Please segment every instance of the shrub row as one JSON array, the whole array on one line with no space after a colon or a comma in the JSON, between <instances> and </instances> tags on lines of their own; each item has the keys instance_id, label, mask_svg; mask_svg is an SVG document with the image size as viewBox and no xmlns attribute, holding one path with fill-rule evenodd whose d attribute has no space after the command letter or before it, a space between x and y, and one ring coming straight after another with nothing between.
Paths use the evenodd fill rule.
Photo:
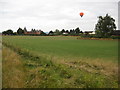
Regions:
<instances>
[{"instance_id":1,"label":"shrub row","mask_svg":"<svg viewBox=\"0 0 120 90\"><path fill-rule=\"evenodd\" d=\"M106 37L105 37L94 35L87 34L89 35L82 34L84 35L81 35L81 38L103 38L116 39L120 39L120 36L114 35Z\"/></svg>"}]
</instances>

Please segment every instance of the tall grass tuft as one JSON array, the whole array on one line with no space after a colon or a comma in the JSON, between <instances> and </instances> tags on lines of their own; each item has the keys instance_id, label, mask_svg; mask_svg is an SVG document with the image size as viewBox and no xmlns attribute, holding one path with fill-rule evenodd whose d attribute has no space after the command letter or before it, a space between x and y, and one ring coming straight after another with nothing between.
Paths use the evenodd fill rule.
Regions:
<instances>
[{"instance_id":1,"label":"tall grass tuft","mask_svg":"<svg viewBox=\"0 0 120 90\"><path fill-rule=\"evenodd\" d=\"M15 87L16 83L16 80L18 80L18 85L17 87L37 88L117 88L118 86L118 84L116 78L115 78L110 75L104 75L106 74L102 73L102 69L104 72L105 68L103 66L96 64L91 64L86 61L87 62L82 61L78 61L72 60L72 62L70 61L60 61L63 63L56 63L54 59L53 61L52 58L47 58L33 53L29 51L18 47L7 43L3 42L3 46L4 45L9 48L11 48L10 51L11 55L8 54L8 51L4 50L3 54L4 60L3 58L4 64L4 81L3 83L4 87ZM14 80L15 82L12 83L10 79ZM12 76L16 75L16 77L15 78ZM6 81L10 80L10 82L9 83ZM14 54L11 53L14 51ZM12 67L10 66L13 65ZM8 77L7 75L8 73ZM19 83L20 81L20 85ZM19 59L21 60L18 60ZM10 67L12 68L9 68ZM18 78L19 77L21 78ZM108 81L110 82L107 82ZM22 82L24 83L21 83Z\"/></svg>"}]
</instances>

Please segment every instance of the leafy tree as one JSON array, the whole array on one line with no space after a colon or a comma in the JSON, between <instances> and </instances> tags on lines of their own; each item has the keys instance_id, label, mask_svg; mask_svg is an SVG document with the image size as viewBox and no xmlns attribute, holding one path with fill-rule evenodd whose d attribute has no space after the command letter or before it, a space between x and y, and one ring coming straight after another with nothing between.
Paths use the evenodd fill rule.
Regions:
<instances>
[{"instance_id":1,"label":"leafy tree","mask_svg":"<svg viewBox=\"0 0 120 90\"><path fill-rule=\"evenodd\" d=\"M25 26L23 30L23 31L27 32L27 30Z\"/></svg>"},{"instance_id":2,"label":"leafy tree","mask_svg":"<svg viewBox=\"0 0 120 90\"><path fill-rule=\"evenodd\" d=\"M5 31L2 32L3 35L7 35L7 32Z\"/></svg>"},{"instance_id":3,"label":"leafy tree","mask_svg":"<svg viewBox=\"0 0 120 90\"><path fill-rule=\"evenodd\" d=\"M7 33L10 35L13 35L13 31L10 29L8 31L7 29Z\"/></svg>"},{"instance_id":4,"label":"leafy tree","mask_svg":"<svg viewBox=\"0 0 120 90\"><path fill-rule=\"evenodd\" d=\"M65 31L66 30L62 29L61 33L62 35Z\"/></svg>"},{"instance_id":5,"label":"leafy tree","mask_svg":"<svg viewBox=\"0 0 120 90\"><path fill-rule=\"evenodd\" d=\"M70 35L73 31L72 28L71 30L70 28Z\"/></svg>"},{"instance_id":6,"label":"leafy tree","mask_svg":"<svg viewBox=\"0 0 120 90\"><path fill-rule=\"evenodd\" d=\"M10 29L6 31L1 32L3 33L1 34L8 35L13 35L13 31Z\"/></svg>"},{"instance_id":7,"label":"leafy tree","mask_svg":"<svg viewBox=\"0 0 120 90\"><path fill-rule=\"evenodd\" d=\"M43 36L44 36L48 35L44 32L42 30L40 35Z\"/></svg>"},{"instance_id":8,"label":"leafy tree","mask_svg":"<svg viewBox=\"0 0 120 90\"><path fill-rule=\"evenodd\" d=\"M54 33L56 35L60 35L61 33L57 28Z\"/></svg>"},{"instance_id":9,"label":"leafy tree","mask_svg":"<svg viewBox=\"0 0 120 90\"><path fill-rule=\"evenodd\" d=\"M13 35L17 35L17 32L14 32Z\"/></svg>"},{"instance_id":10,"label":"leafy tree","mask_svg":"<svg viewBox=\"0 0 120 90\"><path fill-rule=\"evenodd\" d=\"M71 29L70 31L70 35L74 35L75 32L73 28L73 30Z\"/></svg>"},{"instance_id":11,"label":"leafy tree","mask_svg":"<svg viewBox=\"0 0 120 90\"><path fill-rule=\"evenodd\" d=\"M81 34L83 34L83 31L80 31Z\"/></svg>"},{"instance_id":12,"label":"leafy tree","mask_svg":"<svg viewBox=\"0 0 120 90\"><path fill-rule=\"evenodd\" d=\"M99 37L110 37L115 29L116 29L115 21L116 20L111 17L111 15L110 17L107 13L105 17L100 16L97 18L99 18L98 22L95 27L96 35Z\"/></svg>"},{"instance_id":13,"label":"leafy tree","mask_svg":"<svg viewBox=\"0 0 120 90\"><path fill-rule=\"evenodd\" d=\"M64 32L69 33L69 31L67 30Z\"/></svg>"},{"instance_id":14,"label":"leafy tree","mask_svg":"<svg viewBox=\"0 0 120 90\"><path fill-rule=\"evenodd\" d=\"M78 26L75 30L75 33L78 34L80 33L80 30Z\"/></svg>"},{"instance_id":15,"label":"leafy tree","mask_svg":"<svg viewBox=\"0 0 120 90\"><path fill-rule=\"evenodd\" d=\"M31 29L32 32L34 32L34 29Z\"/></svg>"},{"instance_id":16,"label":"leafy tree","mask_svg":"<svg viewBox=\"0 0 120 90\"><path fill-rule=\"evenodd\" d=\"M47 34L50 35L54 35L54 33L55 32L51 31Z\"/></svg>"},{"instance_id":17,"label":"leafy tree","mask_svg":"<svg viewBox=\"0 0 120 90\"><path fill-rule=\"evenodd\" d=\"M70 33L70 35L77 36L75 35L80 35L80 31L79 27L77 28L72 30L71 28Z\"/></svg>"},{"instance_id":18,"label":"leafy tree","mask_svg":"<svg viewBox=\"0 0 120 90\"><path fill-rule=\"evenodd\" d=\"M17 34L22 35L24 34L24 30L21 29L23 28L19 28L17 31Z\"/></svg>"}]
</instances>

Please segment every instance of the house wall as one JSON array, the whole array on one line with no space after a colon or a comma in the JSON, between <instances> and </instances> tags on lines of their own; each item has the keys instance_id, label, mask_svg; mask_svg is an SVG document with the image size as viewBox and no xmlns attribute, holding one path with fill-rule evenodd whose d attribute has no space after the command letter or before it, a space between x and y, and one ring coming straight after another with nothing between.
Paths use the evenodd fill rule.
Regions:
<instances>
[{"instance_id":1,"label":"house wall","mask_svg":"<svg viewBox=\"0 0 120 90\"><path fill-rule=\"evenodd\" d=\"M28 35L31 34L41 34L41 32L40 31L36 31L34 32L30 31L28 32L29 31L23 33Z\"/></svg>"}]
</instances>

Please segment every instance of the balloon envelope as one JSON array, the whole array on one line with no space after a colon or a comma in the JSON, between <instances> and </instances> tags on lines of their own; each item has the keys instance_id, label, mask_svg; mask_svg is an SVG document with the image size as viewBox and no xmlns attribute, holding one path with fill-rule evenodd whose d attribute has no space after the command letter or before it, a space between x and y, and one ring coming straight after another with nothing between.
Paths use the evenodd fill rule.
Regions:
<instances>
[{"instance_id":1,"label":"balloon envelope","mask_svg":"<svg viewBox=\"0 0 120 90\"><path fill-rule=\"evenodd\" d=\"M80 14L81 18L84 14L82 11Z\"/></svg>"}]
</instances>

